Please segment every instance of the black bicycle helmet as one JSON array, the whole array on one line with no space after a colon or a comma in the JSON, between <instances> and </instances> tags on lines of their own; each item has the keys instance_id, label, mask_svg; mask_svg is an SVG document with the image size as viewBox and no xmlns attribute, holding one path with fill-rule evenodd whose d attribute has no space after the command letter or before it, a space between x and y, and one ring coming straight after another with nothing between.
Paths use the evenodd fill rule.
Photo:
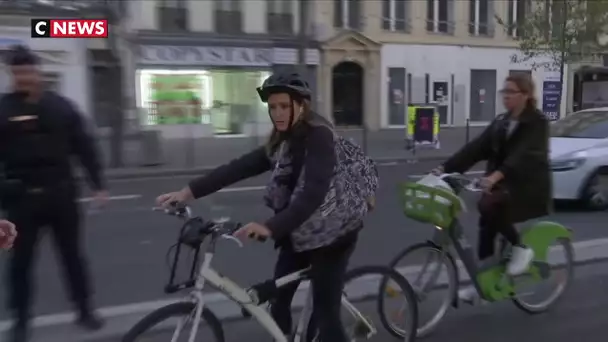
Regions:
<instances>
[{"instance_id":1,"label":"black bicycle helmet","mask_svg":"<svg viewBox=\"0 0 608 342\"><path fill-rule=\"evenodd\" d=\"M292 96L299 98L302 98L310 100L312 95L309 85L298 73L293 73L287 74L277 73L269 77L263 82L262 86L257 88L258 93L262 102L266 103L271 95L277 93L288 93Z\"/></svg>"}]
</instances>

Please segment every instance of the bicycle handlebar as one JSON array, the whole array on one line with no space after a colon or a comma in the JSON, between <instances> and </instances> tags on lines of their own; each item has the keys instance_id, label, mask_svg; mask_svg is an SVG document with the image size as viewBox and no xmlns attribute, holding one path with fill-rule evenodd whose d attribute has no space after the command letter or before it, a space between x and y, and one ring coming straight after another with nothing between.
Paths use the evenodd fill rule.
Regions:
<instances>
[{"instance_id":1,"label":"bicycle handlebar","mask_svg":"<svg viewBox=\"0 0 608 342\"><path fill-rule=\"evenodd\" d=\"M460 173L445 173L438 176L441 179L445 181L452 186L456 185L463 189L472 192L482 192L483 190L480 183L481 183L479 178L475 178L471 179L464 175Z\"/></svg>"},{"instance_id":2,"label":"bicycle handlebar","mask_svg":"<svg viewBox=\"0 0 608 342\"><path fill-rule=\"evenodd\" d=\"M172 203L167 207L154 207L152 211L161 211L168 215L177 217L186 220L186 225L191 221L196 220L198 226L190 229L184 229L180 238L184 243L191 245L196 245L202 242L202 238L210 234L215 238L219 238L235 242L239 247L243 247L243 243L233 234L244 225L238 222L232 221L227 217L223 217L218 219L206 220L200 217L193 216L191 208L187 205L182 203ZM248 236L260 242L265 242L267 238L258 236Z\"/></svg>"},{"instance_id":3,"label":"bicycle handlebar","mask_svg":"<svg viewBox=\"0 0 608 342\"><path fill-rule=\"evenodd\" d=\"M192 217L192 212L190 207L186 205L170 204L170 207L153 207L152 210L155 211L163 212L168 215L173 216L174 216L186 219L191 219Z\"/></svg>"}]
</instances>

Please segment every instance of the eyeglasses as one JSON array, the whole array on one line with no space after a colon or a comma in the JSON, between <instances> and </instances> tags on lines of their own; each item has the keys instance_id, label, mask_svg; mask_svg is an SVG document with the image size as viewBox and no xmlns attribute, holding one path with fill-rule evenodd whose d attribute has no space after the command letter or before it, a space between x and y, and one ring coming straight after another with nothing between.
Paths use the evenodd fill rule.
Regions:
<instances>
[{"instance_id":1,"label":"eyeglasses","mask_svg":"<svg viewBox=\"0 0 608 342\"><path fill-rule=\"evenodd\" d=\"M523 92L511 89L503 89L498 92L502 95L513 95L518 94Z\"/></svg>"}]
</instances>

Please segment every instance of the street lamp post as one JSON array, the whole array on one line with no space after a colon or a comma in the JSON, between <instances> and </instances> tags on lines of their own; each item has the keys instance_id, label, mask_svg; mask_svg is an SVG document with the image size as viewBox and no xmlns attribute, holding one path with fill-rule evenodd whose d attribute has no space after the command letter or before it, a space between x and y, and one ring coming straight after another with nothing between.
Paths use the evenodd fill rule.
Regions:
<instances>
[{"instance_id":1,"label":"street lamp post","mask_svg":"<svg viewBox=\"0 0 608 342\"><path fill-rule=\"evenodd\" d=\"M299 0L299 31L298 35L299 39L298 60L299 66L299 71L304 77L307 73L307 67L306 54L308 42L307 28L308 26L308 0Z\"/></svg>"},{"instance_id":2,"label":"street lamp post","mask_svg":"<svg viewBox=\"0 0 608 342\"><path fill-rule=\"evenodd\" d=\"M562 27L560 47L561 48L560 55L560 72L559 70L560 76L560 104L563 97L564 87L565 61L567 57L566 53L567 43L567 38L566 36L568 27L567 24L569 15L568 6L568 0L563 0Z\"/></svg>"}]
</instances>

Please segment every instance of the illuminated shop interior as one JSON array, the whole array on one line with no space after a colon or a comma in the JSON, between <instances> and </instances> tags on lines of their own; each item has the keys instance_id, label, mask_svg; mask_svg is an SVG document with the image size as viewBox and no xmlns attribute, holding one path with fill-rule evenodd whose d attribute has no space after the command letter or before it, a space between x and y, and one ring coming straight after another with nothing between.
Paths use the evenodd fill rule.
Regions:
<instances>
[{"instance_id":1,"label":"illuminated shop interior","mask_svg":"<svg viewBox=\"0 0 608 342\"><path fill-rule=\"evenodd\" d=\"M269 119L266 107L259 99L256 88L270 75L270 71L214 70L138 70L137 76L138 80L137 99L143 117L141 122L148 125L195 124L211 124L215 134L242 134L245 123L269 123Z\"/></svg>"}]
</instances>

